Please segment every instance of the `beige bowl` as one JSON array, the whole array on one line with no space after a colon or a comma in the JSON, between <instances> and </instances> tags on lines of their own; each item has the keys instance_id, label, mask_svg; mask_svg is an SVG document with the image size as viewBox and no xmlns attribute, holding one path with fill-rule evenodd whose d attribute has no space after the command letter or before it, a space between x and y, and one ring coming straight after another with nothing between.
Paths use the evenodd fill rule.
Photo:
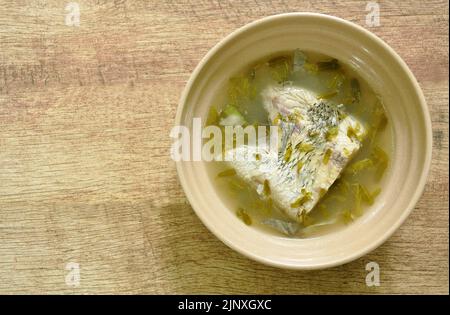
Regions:
<instances>
[{"instance_id":1,"label":"beige bowl","mask_svg":"<svg viewBox=\"0 0 450 315\"><path fill-rule=\"evenodd\" d=\"M432 145L431 124L426 102L417 81L402 59L383 41L360 26L332 16L308 13L290 13L265 18L249 24L232 33L215 46L203 59L194 71L184 91L177 111L176 124L191 127L193 117L200 117L204 120L216 92L231 76L250 63L272 54L298 48L332 56L354 68L383 99L393 130L395 147L391 161L390 171L384 179L383 190L376 203L360 218L343 229L323 236L307 239L296 239L268 234L255 228L244 225L219 197L207 173L205 162L176 162L179 178L189 201L200 219L225 244L248 257L265 264L292 269L314 269L335 266L358 258L379 246L403 223L421 196L430 166Z\"/></svg>"}]
</instances>

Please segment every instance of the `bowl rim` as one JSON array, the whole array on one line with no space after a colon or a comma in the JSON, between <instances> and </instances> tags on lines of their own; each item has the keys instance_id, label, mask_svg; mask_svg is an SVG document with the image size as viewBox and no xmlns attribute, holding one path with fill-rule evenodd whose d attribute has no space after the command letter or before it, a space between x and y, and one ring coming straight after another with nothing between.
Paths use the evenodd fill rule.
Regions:
<instances>
[{"instance_id":1,"label":"bowl rim","mask_svg":"<svg viewBox=\"0 0 450 315\"><path fill-rule=\"evenodd\" d=\"M196 208L196 204L182 170L182 161L175 162L179 181L188 200L196 214L209 231L230 248L234 250L248 258L266 265L285 269L300 270L308 270L323 269L342 265L362 257L375 249L381 245L394 234L397 229L401 226L410 214L421 197L424 191L431 165L432 159L432 127L430 113L422 90L417 80L403 59L385 42L378 36L361 26L353 22L334 16L326 14L311 12L290 12L264 17L251 22L235 30L223 38L209 50L197 65L190 76L182 93L178 105L175 120L175 125L180 125L182 115L188 95L201 70L220 49L239 35L254 27L266 22L293 17L309 17L332 20L339 23L344 24L361 32L367 37L374 41L384 49L392 56L408 77L416 92L419 101L425 124L425 136L426 144L424 165L414 193L401 215L380 237L370 243L344 258L339 260L334 260L326 263L305 265L287 264L254 254L241 248L237 245L228 241L225 237L213 229L208 222Z\"/></svg>"}]
</instances>

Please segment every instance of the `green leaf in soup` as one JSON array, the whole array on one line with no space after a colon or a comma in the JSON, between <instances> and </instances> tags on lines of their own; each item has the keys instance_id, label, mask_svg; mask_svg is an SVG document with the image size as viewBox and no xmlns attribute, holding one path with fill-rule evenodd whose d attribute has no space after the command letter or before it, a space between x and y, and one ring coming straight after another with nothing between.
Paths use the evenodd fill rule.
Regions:
<instances>
[{"instance_id":1,"label":"green leaf in soup","mask_svg":"<svg viewBox=\"0 0 450 315\"><path fill-rule=\"evenodd\" d=\"M298 208L300 207L307 202L312 199L312 193L307 191L303 188L302 188L301 192L301 196L290 205L292 209L293 208Z\"/></svg>"},{"instance_id":2,"label":"green leaf in soup","mask_svg":"<svg viewBox=\"0 0 450 315\"><path fill-rule=\"evenodd\" d=\"M319 94L317 97L318 100L323 99L327 100L332 98L336 96L338 93L338 92L336 89L335 91L331 91Z\"/></svg>"},{"instance_id":3,"label":"green leaf in soup","mask_svg":"<svg viewBox=\"0 0 450 315\"><path fill-rule=\"evenodd\" d=\"M265 196L270 196L271 192L270 185L269 181L266 179L265 181L264 179L263 188L263 192Z\"/></svg>"},{"instance_id":4,"label":"green leaf in soup","mask_svg":"<svg viewBox=\"0 0 450 315\"><path fill-rule=\"evenodd\" d=\"M301 152L302 152L306 153L311 151L315 148L314 147L311 143L304 142L300 142L302 143L297 144L295 148Z\"/></svg>"},{"instance_id":5,"label":"green leaf in soup","mask_svg":"<svg viewBox=\"0 0 450 315\"><path fill-rule=\"evenodd\" d=\"M381 192L381 187L380 189L379 187L375 189L371 194L372 198L375 199Z\"/></svg>"},{"instance_id":6,"label":"green leaf in soup","mask_svg":"<svg viewBox=\"0 0 450 315\"><path fill-rule=\"evenodd\" d=\"M373 111L373 118L374 116L373 123L373 127L377 129L378 131L382 131L386 126L388 122L388 120L384 110L380 101L377 101L375 108Z\"/></svg>"},{"instance_id":7,"label":"green leaf in soup","mask_svg":"<svg viewBox=\"0 0 450 315\"><path fill-rule=\"evenodd\" d=\"M215 125L217 125L218 124L219 114L215 106L211 106L209 110L206 122L206 126Z\"/></svg>"},{"instance_id":8,"label":"green leaf in soup","mask_svg":"<svg viewBox=\"0 0 450 315\"><path fill-rule=\"evenodd\" d=\"M230 179L228 184L229 184L230 189L234 192L238 192L242 193L242 191L246 190L247 186L246 188L245 184L240 181L233 178L234 179Z\"/></svg>"},{"instance_id":9,"label":"green leaf in soup","mask_svg":"<svg viewBox=\"0 0 450 315\"><path fill-rule=\"evenodd\" d=\"M378 181L382 177L389 164L389 157L387 153L382 149L378 146L375 146L372 153L372 157L375 162L376 166L377 169L376 174Z\"/></svg>"},{"instance_id":10,"label":"green leaf in soup","mask_svg":"<svg viewBox=\"0 0 450 315\"><path fill-rule=\"evenodd\" d=\"M351 89L351 93L353 100L353 102L355 102L359 103L361 98L361 92L360 85L359 81L355 78L352 78L350 82Z\"/></svg>"},{"instance_id":11,"label":"green leaf in soup","mask_svg":"<svg viewBox=\"0 0 450 315\"><path fill-rule=\"evenodd\" d=\"M354 219L355 218L354 215L351 210L347 209L346 209L341 212L341 216L344 223L347 224L351 223Z\"/></svg>"},{"instance_id":12,"label":"green leaf in soup","mask_svg":"<svg viewBox=\"0 0 450 315\"><path fill-rule=\"evenodd\" d=\"M271 197L270 196L266 198L265 197L264 204L263 202L264 206L263 209L266 214L270 215L272 213L273 205L273 201Z\"/></svg>"},{"instance_id":13,"label":"green leaf in soup","mask_svg":"<svg viewBox=\"0 0 450 315\"><path fill-rule=\"evenodd\" d=\"M381 189L379 188L375 189L374 192L370 193L369 191L364 185L360 184L360 188L362 200L370 205L372 205L373 204L376 197L381 191Z\"/></svg>"},{"instance_id":14,"label":"green leaf in soup","mask_svg":"<svg viewBox=\"0 0 450 315\"><path fill-rule=\"evenodd\" d=\"M326 133L325 137L327 141L332 141L337 135L339 131L339 128L336 126L329 128Z\"/></svg>"},{"instance_id":15,"label":"green leaf in soup","mask_svg":"<svg viewBox=\"0 0 450 315\"><path fill-rule=\"evenodd\" d=\"M341 72L339 70L339 72L335 74L328 84L328 88L332 89L333 90L339 90L342 86L345 80L345 75Z\"/></svg>"},{"instance_id":16,"label":"green leaf in soup","mask_svg":"<svg viewBox=\"0 0 450 315\"><path fill-rule=\"evenodd\" d=\"M368 158L364 158L366 159L363 159L353 163L350 167L349 165L349 171L354 175L355 175L364 170L370 168L374 166L374 162L370 159Z\"/></svg>"},{"instance_id":17,"label":"green leaf in soup","mask_svg":"<svg viewBox=\"0 0 450 315\"><path fill-rule=\"evenodd\" d=\"M279 83L281 83L285 82L288 78L290 74L291 70L291 58L287 56L279 56L273 58L268 61L268 64L271 69L271 75L273 79L274 80Z\"/></svg>"},{"instance_id":18,"label":"green leaf in soup","mask_svg":"<svg viewBox=\"0 0 450 315\"><path fill-rule=\"evenodd\" d=\"M354 210L353 212L355 216L361 216L363 212L361 204L362 198L361 184L357 183L352 185L354 196Z\"/></svg>"},{"instance_id":19,"label":"green leaf in soup","mask_svg":"<svg viewBox=\"0 0 450 315\"><path fill-rule=\"evenodd\" d=\"M340 68L340 65L337 59L330 59L332 60L318 62L317 65L319 70L321 71L325 71L336 70Z\"/></svg>"},{"instance_id":20,"label":"green leaf in soup","mask_svg":"<svg viewBox=\"0 0 450 315\"><path fill-rule=\"evenodd\" d=\"M324 155L323 159L323 163L326 165L327 165L333 152L332 151L331 149L327 149Z\"/></svg>"},{"instance_id":21,"label":"green leaf in soup","mask_svg":"<svg viewBox=\"0 0 450 315\"><path fill-rule=\"evenodd\" d=\"M230 177L236 175L236 170L234 169L227 169L225 170L224 170L218 173L217 176L219 178Z\"/></svg>"},{"instance_id":22,"label":"green leaf in soup","mask_svg":"<svg viewBox=\"0 0 450 315\"><path fill-rule=\"evenodd\" d=\"M236 210L236 214L246 225L250 225L252 224L252 220L251 218L245 209L241 208L238 208L237 212Z\"/></svg>"},{"instance_id":23,"label":"green leaf in soup","mask_svg":"<svg viewBox=\"0 0 450 315\"><path fill-rule=\"evenodd\" d=\"M292 147L291 143L289 143L285 150L284 159L285 162L289 162L290 159L292 155Z\"/></svg>"},{"instance_id":24,"label":"green leaf in soup","mask_svg":"<svg viewBox=\"0 0 450 315\"><path fill-rule=\"evenodd\" d=\"M278 66L286 64L290 64L291 60L291 59L289 56L285 55L280 55L282 56L277 56L272 58L268 61L268 65L273 68Z\"/></svg>"},{"instance_id":25,"label":"green leaf in soup","mask_svg":"<svg viewBox=\"0 0 450 315\"><path fill-rule=\"evenodd\" d=\"M230 103L234 105L239 104L243 101L250 99L253 99L256 95L256 88L249 78L245 76L238 76L230 79L228 85L228 98Z\"/></svg>"},{"instance_id":26,"label":"green leaf in soup","mask_svg":"<svg viewBox=\"0 0 450 315\"><path fill-rule=\"evenodd\" d=\"M373 109L372 114L373 119L371 125L371 133L370 140L371 144L374 144L378 133L384 130L384 129L388 123L388 119L382 106L381 100L377 100L377 103L375 104L375 108Z\"/></svg>"},{"instance_id":27,"label":"green leaf in soup","mask_svg":"<svg viewBox=\"0 0 450 315\"><path fill-rule=\"evenodd\" d=\"M297 173L300 174L302 169L304 165L304 164L302 161L298 161L297 164Z\"/></svg>"},{"instance_id":28,"label":"green leaf in soup","mask_svg":"<svg viewBox=\"0 0 450 315\"><path fill-rule=\"evenodd\" d=\"M346 195L348 192L350 188L350 184L347 180L342 177L336 181L336 186L343 195Z\"/></svg>"},{"instance_id":29,"label":"green leaf in soup","mask_svg":"<svg viewBox=\"0 0 450 315\"><path fill-rule=\"evenodd\" d=\"M357 125L355 127L351 126L348 126L347 129L347 136L352 139L357 139L358 141L362 141L363 139L362 135L360 134L360 130L361 128L359 124L355 124Z\"/></svg>"},{"instance_id":30,"label":"green leaf in soup","mask_svg":"<svg viewBox=\"0 0 450 315\"><path fill-rule=\"evenodd\" d=\"M304 65L304 67L307 71L308 73L312 75L316 75L318 74L319 68L315 63L306 62Z\"/></svg>"}]
</instances>

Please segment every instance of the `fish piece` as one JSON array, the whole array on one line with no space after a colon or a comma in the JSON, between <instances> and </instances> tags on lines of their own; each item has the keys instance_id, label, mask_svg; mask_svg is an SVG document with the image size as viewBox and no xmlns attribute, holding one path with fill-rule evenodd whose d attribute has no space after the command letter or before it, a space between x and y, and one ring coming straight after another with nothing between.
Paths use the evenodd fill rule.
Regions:
<instances>
[{"instance_id":1,"label":"fish piece","mask_svg":"<svg viewBox=\"0 0 450 315\"><path fill-rule=\"evenodd\" d=\"M273 125L278 125L278 144L275 150L268 145L262 145L256 146L244 145L225 151L225 158L226 162L236 170L236 174L262 195L264 185L269 185L272 199L276 207L289 217L297 222L302 222L305 214L311 211L320 199L340 175L350 160L360 148L362 140L365 134L365 129L361 123L352 116L345 113L343 105L339 105L323 100L317 99L317 95L307 90L292 86L277 86L267 88L262 92L263 104ZM258 159L247 158L257 155Z\"/></svg>"}]
</instances>

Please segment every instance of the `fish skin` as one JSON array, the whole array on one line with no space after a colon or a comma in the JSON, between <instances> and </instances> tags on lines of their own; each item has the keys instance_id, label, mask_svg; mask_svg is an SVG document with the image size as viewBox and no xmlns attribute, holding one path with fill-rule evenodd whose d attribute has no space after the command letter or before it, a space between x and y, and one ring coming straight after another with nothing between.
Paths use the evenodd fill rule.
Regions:
<instances>
[{"instance_id":1,"label":"fish skin","mask_svg":"<svg viewBox=\"0 0 450 315\"><path fill-rule=\"evenodd\" d=\"M272 199L279 210L295 221L301 223L303 219L303 214L311 211L323 195L340 175L347 164L360 148L365 132L364 126L351 115L343 115L342 105L337 105L317 99L316 95L310 91L292 86L269 87L262 92L263 104L272 123L279 126L278 151L271 150L270 145L254 146L244 145L225 151L225 159L236 171L237 175L254 188L258 193L262 193L262 186L265 180L269 182ZM338 127L337 135L329 142L326 138L326 131L332 127ZM301 147L301 143L311 143L314 147L313 151L303 152L296 147ZM292 207L306 193L310 193L310 199L299 206ZM359 139L347 136L349 126L355 130ZM324 155L327 150L332 150L328 163L324 163ZM285 160L289 145L292 152L288 161ZM304 164L300 172L296 172L298 161ZM261 156L259 160L248 158L257 154ZM310 135L312 131L319 133L314 137ZM322 115L325 119L319 119Z\"/></svg>"}]
</instances>

